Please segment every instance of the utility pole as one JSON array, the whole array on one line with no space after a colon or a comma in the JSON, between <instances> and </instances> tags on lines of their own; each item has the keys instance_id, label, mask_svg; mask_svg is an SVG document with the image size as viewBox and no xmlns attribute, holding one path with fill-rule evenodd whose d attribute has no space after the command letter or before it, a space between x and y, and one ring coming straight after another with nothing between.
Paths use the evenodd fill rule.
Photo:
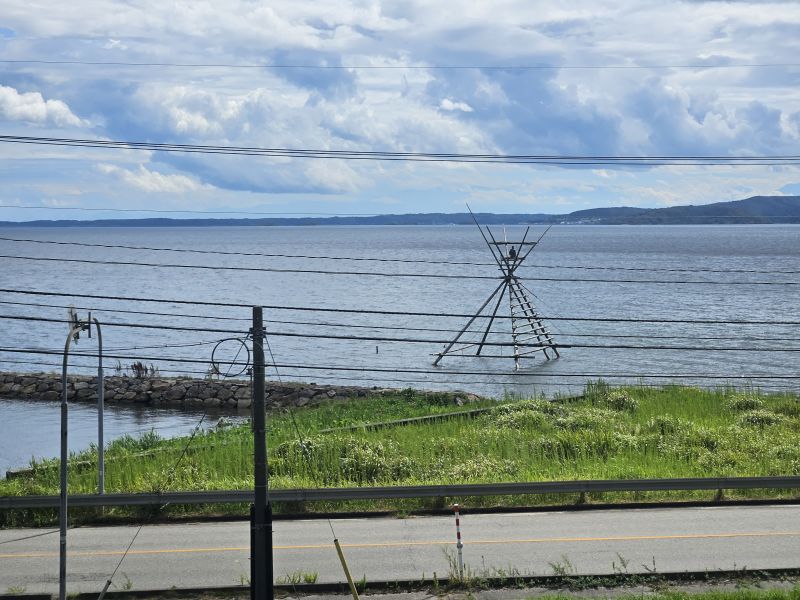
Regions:
<instances>
[{"instance_id":1,"label":"utility pole","mask_svg":"<svg viewBox=\"0 0 800 600\"><path fill-rule=\"evenodd\" d=\"M272 513L268 492L268 478L265 421L265 381L264 332L262 306L253 306L253 323L251 332L253 343L253 385L252 418L254 438L254 504L251 511L251 600L274 600L273 579L272 532Z\"/></svg>"}]
</instances>

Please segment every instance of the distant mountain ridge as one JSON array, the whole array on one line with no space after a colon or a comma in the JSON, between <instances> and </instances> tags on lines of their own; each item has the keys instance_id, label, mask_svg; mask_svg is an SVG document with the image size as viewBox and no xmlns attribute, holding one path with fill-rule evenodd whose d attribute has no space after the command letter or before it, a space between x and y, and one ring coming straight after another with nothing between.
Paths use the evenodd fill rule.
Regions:
<instances>
[{"instance_id":1,"label":"distant mountain ridge","mask_svg":"<svg viewBox=\"0 0 800 600\"><path fill-rule=\"evenodd\" d=\"M661 224L668 225L691 224L767 224L771 223L794 224L800 223L800 196L756 196L747 199L703 205L691 205L652 209L629 207L612 207L588 209L565 214L511 214L475 213L479 223L490 225L561 224L633 225ZM185 219L163 218L111 219L83 221L77 220L39 220L23 222L0 221L1 227L157 227L252 226L378 225L468 225L473 223L470 213L419 213L381 215L365 217L347 216L338 217L252 218L191 218Z\"/></svg>"}]
</instances>

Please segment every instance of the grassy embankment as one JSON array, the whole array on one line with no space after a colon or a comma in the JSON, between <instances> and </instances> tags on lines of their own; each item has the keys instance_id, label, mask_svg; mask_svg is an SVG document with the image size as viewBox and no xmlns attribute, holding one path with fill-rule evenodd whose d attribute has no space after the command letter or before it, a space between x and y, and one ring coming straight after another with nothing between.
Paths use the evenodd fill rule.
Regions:
<instances>
[{"instance_id":1,"label":"grassy embankment","mask_svg":"<svg viewBox=\"0 0 800 600\"><path fill-rule=\"evenodd\" d=\"M458 410L445 395L402 392L393 397L340 401L269 417L270 485L274 488L292 488L589 479L783 475L800 473L800 402L796 396L725 390L712 391L673 386L660 389L632 387L611 389L601 383L588 386L584 399L576 401L519 400L496 406L488 413L422 424L325 432L324 429ZM111 442L106 453L106 488L108 492L142 492L169 490L252 489L252 433L247 425L198 434L188 445L187 438L163 440L153 434ZM0 495L58 494L57 460L34 463L34 476L0 482ZM443 499L357 502L275 508L280 510L377 509L407 510L445 505ZM92 449L75 454L70 476L70 493L93 493L96 485L96 452ZM711 499L714 492L657 492L593 495L590 501ZM467 499L467 506L522 505L571 502L576 498L527 496ZM794 497L793 491L755 490L727 494L738 497ZM174 513L198 511L199 507L168 507ZM243 511L243 507L214 508L218 511ZM0 516L9 523L23 517Z\"/></svg>"}]
</instances>

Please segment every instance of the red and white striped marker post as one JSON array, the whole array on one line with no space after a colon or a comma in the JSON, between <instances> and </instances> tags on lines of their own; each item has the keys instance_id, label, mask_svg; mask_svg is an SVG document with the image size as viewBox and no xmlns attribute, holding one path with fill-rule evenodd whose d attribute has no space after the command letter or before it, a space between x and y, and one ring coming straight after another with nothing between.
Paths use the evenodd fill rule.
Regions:
<instances>
[{"instance_id":1,"label":"red and white striped marker post","mask_svg":"<svg viewBox=\"0 0 800 600\"><path fill-rule=\"evenodd\" d=\"M458 560L459 578L463 578L463 560L462 551L463 545L461 536L460 523L460 517L459 504L455 503L453 506L455 517L457 540L457 552Z\"/></svg>"}]
</instances>

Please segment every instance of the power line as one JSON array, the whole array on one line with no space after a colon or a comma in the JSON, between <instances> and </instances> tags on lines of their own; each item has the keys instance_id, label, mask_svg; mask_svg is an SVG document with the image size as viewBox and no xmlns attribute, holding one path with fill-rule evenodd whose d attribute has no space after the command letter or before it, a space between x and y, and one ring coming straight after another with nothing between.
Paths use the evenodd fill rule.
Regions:
<instances>
[{"instance_id":1,"label":"power line","mask_svg":"<svg viewBox=\"0 0 800 600\"><path fill-rule=\"evenodd\" d=\"M690 166L782 166L800 165L800 155L730 156L602 156L580 155L522 155L365 151L223 146L138 142L130 141L0 135L0 143L10 143L70 147L138 150L153 151L291 158L384 161L437 162L497 164L524 164L566 166L593 166L607 165L648 167L677 165Z\"/></svg>"},{"instance_id":2,"label":"power line","mask_svg":"<svg viewBox=\"0 0 800 600\"><path fill-rule=\"evenodd\" d=\"M147 311L89 306L81 306L34 303L30 302L0 301L1 304L31 307L53 308L66 309L72 307L78 310L86 310L101 313L111 313L172 317L213 320L245 322L251 322L251 319L240 317L236 317L182 313ZM315 324L313 323L308 323L288 321L268 321L272 323L303 324Z\"/></svg>"},{"instance_id":3,"label":"power line","mask_svg":"<svg viewBox=\"0 0 800 600\"><path fill-rule=\"evenodd\" d=\"M381 377L377 379L373 376L353 377L320 374L314 375L307 375L296 373L291 374L291 378L318 381L341 381L369 383L373 385L377 382L397 384L420 383L438 386L448 386L453 384L466 385L517 386L565 387L572 388L583 384L574 382L540 381L529 382L509 381L499 380L495 377L508 377L512 379L519 376L512 372L494 375L495 379L455 379L448 377L446 381L438 381L431 379L388 377ZM16 360L2 359L0 363L17 364L24 364L60 368L60 362L41 362L26 360ZM178 375L207 375L207 371L203 370L181 369L159 369L159 373L170 373ZM796 385L772 382L765 385L771 389L783 389L796 390ZM126 433L137 433L157 429L168 429L168 427L149 427L143 429L126 431ZM739 375L721 376L713 376L714 380L740 379ZM84 365L73 365L77 368L93 369L97 367L93 363ZM648 384L638 381L635 385L649 387L656 387L660 384ZM619 375L619 378L640 379L640 375L633 375L629 376ZM429 373L434 376L440 373ZM696 376L686 376L691 378Z\"/></svg>"},{"instance_id":4,"label":"power line","mask_svg":"<svg viewBox=\"0 0 800 600\"><path fill-rule=\"evenodd\" d=\"M611 373L595 372L585 373L547 372L535 373L522 371L452 370L424 369L335 365L312 365L292 363L277 363L273 366L284 369L311 370L337 372L395 373L434 375L438 376L453 375L500 376L519 378L583 378L592 379L623 378L627 379L648 378L715 380L754 380L759 379L774 380L800 380L800 375L778 375L767 373L756 374L750 373L723 374L693 373L670 374L662 373ZM111 356L108 358L134 359L161 362L210 365L213 361L200 359L135 356ZM62 350L55 350L0 347L0 352L27 354L62 356ZM96 358L96 354L76 352L70 356Z\"/></svg>"},{"instance_id":5,"label":"power line","mask_svg":"<svg viewBox=\"0 0 800 600\"><path fill-rule=\"evenodd\" d=\"M154 209L95 208L91 207L53 206L29 205L4 205L0 204L0 208L54 210L101 212L144 213L189 214L231 214L277 216L313 216L336 217L365 217L382 216L376 213L344 213L268 211L212 210L200 210L184 209L180 210Z\"/></svg>"},{"instance_id":6,"label":"power line","mask_svg":"<svg viewBox=\"0 0 800 600\"><path fill-rule=\"evenodd\" d=\"M156 493L162 492L164 488L170 484L175 475L176 470L184 458L202 425L203 422L207 415L209 407L206 407L185 445L182 452L161 481L156 487ZM115 568L107 580L99 598L102 599L112 582L115 576L131 549L134 543L141 532L145 524L155 518L156 513L154 512L149 519L142 521L122 555Z\"/></svg>"},{"instance_id":7,"label":"power line","mask_svg":"<svg viewBox=\"0 0 800 600\"><path fill-rule=\"evenodd\" d=\"M16 65L32 64L37 65L141 67L196 68L218 68L272 70L441 70L524 71L557 70L643 70L676 69L704 70L711 69L791 68L800 67L800 63L788 62L758 63L734 63L718 64L696 63L640 64L551 64L521 65L509 64L503 65L481 64L453 65L431 64L426 65L370 64L345 64L259 63L181 63L166 61L98 61L76 60L20 59L1 59L0 63Z\"/></svg>"},{"instance_id":8,"label":"power line","mask_svg":"<svg viewBox=\"0 0 800 600\"><path fill-rule=\"evenodd\" d=\"M8 544L31 539L45 536L54 534L60 532L60 530L53 530L45 532L7 540L0 541L0 545Z\"/></svg>"},{"instance_id":9,"label":"power line","mask_svg":"<svg viewBox=\"0 0 800 600\"><path fill-rule=\"evenodd\" d=\"M319 255L308 255L210 250L123 245L119 244L101 244L20 238L0 237L0 241L60 245L83 247L185 253L208 255L301 259L341 261L355 261L388 263L466 266L486 266L496 268L496 263L460 261L358 257ZM538 268L644 272L682 272L695 273L699 272L749 274L798 274L800 271L794 270L718 269L696 268L691 269L643 267L559 265L530 264L520 266L525 269Z\"/></svg>"},{"instance_id":10,"label":"power line","mask_svg":"<svg viewBox=\"0 0 800 600\"><path fill-rule=\"evenodd\" d=\"M158 325L139 323L129 323L109 322L107 321L103 323L103 327L111 327L145 329L165 330L231 334L245 336L247 335L247 331L215 328L179 326L171 325ZM61 318L54 318L19 315L0 315L0 319L4 318L6 319L39 322L62 323L69 323L69 320Z\"/></svg>"},{"instance_id":11,"label":"power line","mask_svg":"<svg viewBox=\"0 0 800 600\"><path fill-rule=\"evenodd\" d=\"M330 271L319 269L295 269L271 267L247 267L151 263L139 261L120 261L42 257L36 257L13 255L0 255L0 258L35 261L62 262L85 264L111 265L122 266L143 266L155 268L167 268L196 269L220 271L265 272L361 276L400 277L414 277L448 279L497 279L497 276L484 275L423 274L419 273L394 273L359 271Z\"/></svg>"},{"instance_id":12,"label":"power line","mask_svg":"<svg viewBox=\"0 0 800 600\"><path fill-rule=\"evenodd\" d=\"M633 318L625 317L542 316L543 319L554 321L595 322L602 323L653 323L744 325L800 325L800 321L782 320L711 319ZM136 297L41 291L0 288L0 292L26 295L67 297L183 305L212 306L250 309L259 303L244 304L224 302ZM308 312L385 315L390 316L406 316L444 318L471 318L474 314L456 313L442 313L364 309L271 305L261 304L262 308L269 310L281 310L303 312ZM498 315L494 319L511 319L506 315ZM224 333L231 333L231 330L223 330ZM202 331L214 331L212 330L202 329Z\"/></svg>"},{"instance_id":13,"label":"power line","mask_svg":"<svg viewBox=\"0 0 800 600\"><path fill-rule=\"evenodd\" d=\"M546 387L574 388L584 384L573 382L561 382L541 381L525 383L510 381L486 380L456 380L448 378L447 382L439 382L426 379L393 378L389 379L382 378L377 381L392 383L421 383L435 385L446 385L450 384L469 385L515 386ZM337 381L364 382L365 378L324 375L311 375L293 374L292 378L311 379L318 381ZM796 390L798 386L790 384L769 383L760 387L767 387L771 389L779 389ZM635 385L652 388L661 386L659 384L646 384L640 381ZM634 375L630 379L637 379ZM725 379L723 376L717 379ZM376 381L371 378L369 381Z\"/></svg>"},{"instance_id":14,"label":"power line","mask_svg":"<svg viewBox=\"0 0 800 600\"><path fill-rule=\"evenodd\" d=\"M559 343L546 346L567 349L571 348L602 349L707 351L722 352L800 352L800 347L738 347L722 346L718 347L698 346L614 344L595 344ZM283 337L311 339L323 339L345 341L361 341L395 343L415 343L441 345L446 344L451 340L419 338L376 336L367 336L280 331L273 331L269 334L274 337ZM105 321L102 326L109 327L219 333L223 333L244 336L247 332L242 331L169 325L156 325L139 323L113 322ZM541 348L545 346L540 342L497 342L488 340L483 342L484 346L500 348L508 347L523 348ZM0 315L0 318L33 322L68 323L67 319L52 318L23 315Z\"/></svg>"},{"instance_id":15,"label":"power line","mask_svg":"<svg viewBox=\"0 0 800 600\"><path fill-rule=\"evenodd\" d=\"M311 321L279 320L268 319L263 322L268 324L291 325L300 325L322 327L401 331L445 333L458 333L460 329L379 325L375 324ZM76 310L90 310L96 314L115 313L216 320L251 321L247 318L227 317L181 313L171 313L116 309L86 306L75 306ZM646 333L633 334L581 333L560 333L560 337L591 338L595 337L629 339L683 339L686 335L654 335ZM793 341L800 341L800 338L792 337L723 336L701 336L693 335L692 340L713 341L770 341L774 342ZM26 302L0 301L0 304L35 307L67 309L72 305L61 305ZM129 348L138 349L180 347L214 344L217 340L187 344L179 344ZM471 329L464 333L484 334L483 329ZM488 335L507 335L507 332L490 331ZM109 348L109 350L121 350L119 349Z\"/></svg>"},{"instance_id":16,"label":"power line","mask_svg":"<svg viewBox=\"0 0 800 600\"><path fill-rule=\"evenodd\" d=\"M140 261L120 261L10 255L0 255L0 258L33 261L122 266L132 266L158 268L193 269L220 271L263 272L335 275L413 278L497 280L499 276L485 275L463 275L432 273L395 273L371 271L333 271L321 269L302 269L267 267L253 267L196 265L169 263L152 263ZM800 281L718 281L696 280L660 280L581 278L537 277L524 277L529 281L577 283L635 284L682 285L718 285L733 286L746 285L769 286L791 286L800 285Z\"/></svg>"}]
</instances>

